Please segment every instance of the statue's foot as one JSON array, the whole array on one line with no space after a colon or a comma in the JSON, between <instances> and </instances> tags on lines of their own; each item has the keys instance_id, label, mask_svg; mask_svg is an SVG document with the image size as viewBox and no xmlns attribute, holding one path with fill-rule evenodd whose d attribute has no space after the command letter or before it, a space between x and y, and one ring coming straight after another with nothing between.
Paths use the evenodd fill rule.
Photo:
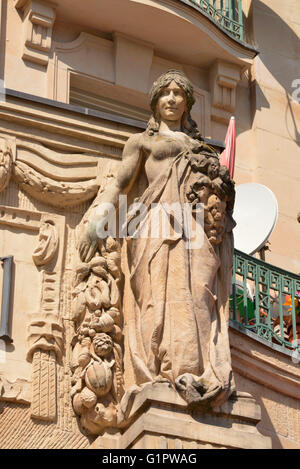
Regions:
<instances>
[{"instance_id":1,"label":"statue's foot","mask_svg":"<svg viewBox=\"0 0 300 469\"><path fill-rule=\"evenodd\" d=\"M203 378L196 377L194 374L186 373L181 375L175 380L175 384L176 388L182 396L187 402L191 406L195 406L199 405L204 406L211 407L211 404L217 397L222 391L222 387Z\"/></svg>"}]
</instances>

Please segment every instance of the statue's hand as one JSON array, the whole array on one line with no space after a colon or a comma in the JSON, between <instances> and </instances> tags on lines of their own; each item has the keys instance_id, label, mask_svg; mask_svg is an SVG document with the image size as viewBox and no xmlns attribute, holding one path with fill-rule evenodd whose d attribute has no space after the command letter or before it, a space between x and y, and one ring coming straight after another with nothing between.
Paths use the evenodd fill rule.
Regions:
<instances>
[{"instance_id":1,"label":"statue's hand","mask_svg":"<svg viewBox=\"0 0 300 469\"><path fill-rule=\"evenodd\" d=\"M95 253L98 247L98 241L99 241L97 236L91 236L90 230L89 228L85 228L85 229L81 236L79 240L78 247L79 254L82 262L88 262L91 260Z\"/></svg>"}]
</instances>

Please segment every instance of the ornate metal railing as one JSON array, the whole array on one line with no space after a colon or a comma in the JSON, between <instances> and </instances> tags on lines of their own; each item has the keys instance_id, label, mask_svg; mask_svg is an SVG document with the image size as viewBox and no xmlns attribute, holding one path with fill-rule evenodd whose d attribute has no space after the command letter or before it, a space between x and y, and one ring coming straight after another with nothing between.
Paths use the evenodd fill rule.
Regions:
<instances>
[{"instance_id":1,"label":"ornate metal railing","mask_svg":"<svg viewBox=\"0 0 300 469\"><path fill-rule=\"evenodd\" d=\"M233 268L232 291L230 301L231 319L233 323L239 323L244 330L252 331L260 338L291 351L300 350L300 276L276 267L239 251L235 249Z\"/></svg>"},{"instance_id":2,"label":"ornate metal railing","mask_svg":"<svg viewBox=\"0 0 300 469\"><path fill-rule=\"evenodd\" d=\"M187 3L191 3L201 9L204 13L214 21L223 29L230 33L235 37L243 41L244 39L244 27L242 5L242 0L183 0Z\"/></svg>"}]
</instances>

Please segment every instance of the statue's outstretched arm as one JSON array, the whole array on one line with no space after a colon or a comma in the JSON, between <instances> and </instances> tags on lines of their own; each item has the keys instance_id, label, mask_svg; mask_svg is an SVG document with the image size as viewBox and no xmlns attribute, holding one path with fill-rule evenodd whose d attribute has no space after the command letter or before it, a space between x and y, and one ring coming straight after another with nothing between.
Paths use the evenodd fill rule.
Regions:
<instances>
[{"instance_id":1,"label":"statue's outstretched arm","mask_svg":"<svg viewBox=\"0 0 300 469\"><path fill-rule=\"evenodd\" d=\"M111 178L111 182L97 198L98 205L102 203L109 204L115 209L118 207L119 195L128 193L135 181L140 169L142 157L141 134L135 134L130 137L125 145L123 152L122 161L118 172L115 177ZM88 227L84 232L79 242L79 251L80 257L83 262L88 262L93 256L97 248L98 238L96 230L98 221L99 223L103 215L97 213L97 207L90 214Z\"/></svg>"}]
</instances>

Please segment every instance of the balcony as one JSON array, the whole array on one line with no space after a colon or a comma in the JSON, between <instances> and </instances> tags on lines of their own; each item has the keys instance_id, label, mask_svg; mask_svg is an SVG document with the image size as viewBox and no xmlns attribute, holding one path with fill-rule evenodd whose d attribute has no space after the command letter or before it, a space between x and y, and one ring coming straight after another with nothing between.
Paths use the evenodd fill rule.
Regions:
<instances>
[{"instance_id":1,"label":"balcony","mask_svg":"<svg viewBox=\"0 0 300 469\"><path fill-rule=\"evenodd\" d=\"M232 291L230 300L231 324L243 332L250 333L250 335L280 351L298 355L300 348L300 276L274 266L239 251L235 249L233 268Z\"/></svg>"},{"instance_id":2,"label":"balcony","mask_svg":"<svg viewBox=\"0 0 300 469\"><path fill-rule=\"evenodd\" d=\"M80 25L81 31L99 31L108 39L112 38L116 33L131 37L154 50L156 55L180 63L204 68L209 67L218 59L244 67L250 64L257 53L255 47L245 41L245 27L243 21L242 0L100 0L87 0L83 3L79 0L61 0L57 2L56 13L56 25L61 24ZM54 32L54 41L60 41Z\"/></svg>"},{"instance_id":3,"label":"balcony","mask_svg":"<svg viewBox=\"0 0 300 469\"><path fill-rule=\"evenodd\" d=\"M244 40L244 27L242 5L242 0L182 0L185 4L189 4L197 8L220 27L227 32L236 38L242 41Z\"/></svg>"}]
</instances>

